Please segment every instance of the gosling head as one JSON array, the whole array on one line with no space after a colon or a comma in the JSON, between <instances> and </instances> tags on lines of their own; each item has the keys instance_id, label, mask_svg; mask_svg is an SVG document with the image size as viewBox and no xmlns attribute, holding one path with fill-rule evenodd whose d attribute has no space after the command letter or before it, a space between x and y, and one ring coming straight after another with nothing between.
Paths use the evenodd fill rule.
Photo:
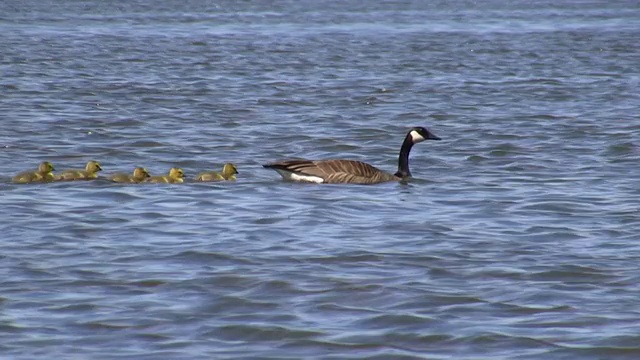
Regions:
<instances>
[{"instance_id":1,"label":"gosling head","mask_svg":"<svg viewBox=\"0 0 640 360\"><path fill-rule=\"evenodd\" d=\"M98 161L90 160L86 165L85 170L88 172L94 173L102 170L102 169Z\"/></svg>"},{"instance_id":2,"label":"gosling head","mask_svg":"<svg viewBox=\"0 0 640 360\"><path fill-rule=\"evenodd\" d=\"M133 176L135 178L142 179L150 177L150 175L147 170L147 169L142 167L138 167L134 169Z\"/></svg>"},{"instance_id":3,"label":"gosling head","mask_svg":"<svg viewBox=\"0 0 640 360\"><path fill-rule=\"evenodd\" d=\"M414 144L419 143L426 140L441 140L441 138L437 136L427 129L423 127L413 127L409 132L407 136Z\"/></svg>"},{"instance_id":4,"label":"gosling head","mask_svg":"<svg viewBox=\"0 0 640 360\"><path fill-rule=\"evenodd\" d=\"M55 170L53 165L50 162L46 161L39 164L38 171L40 173L47 173L51 172Z\"/></svg>"},{"instance_id":5,"label":"gosling head","mask_svg":"<svg viewBox=\"0 0 640 360\"><path fill-rule=\"evenodd\" d=\"M171 168L169 173L169 177L176 179L183 179L184 177L184 171L180 168Z\"/></svg>"},{"instance_id":6,"label":"gosling head","mask_svg":"<svg viewBox=\"0 0 640 360\"><path fill-rule=\"evenodd\" d=\"M231 163L225 163L223 167L223 175L227 176L231 176L235 174L239 174L239 173L235 164Z\"/></svg>"}]
</instances>

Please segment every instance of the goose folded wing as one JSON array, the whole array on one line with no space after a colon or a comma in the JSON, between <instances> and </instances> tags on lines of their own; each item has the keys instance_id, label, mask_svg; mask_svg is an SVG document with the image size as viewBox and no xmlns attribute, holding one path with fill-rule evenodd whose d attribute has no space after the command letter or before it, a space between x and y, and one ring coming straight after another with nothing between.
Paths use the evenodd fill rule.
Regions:
<instances>
[{"instance_id":1,"label":"goose folded wing","mask_svg":"<svg viewBox=\"0 0 640 360\"><path fill-rule=\"evenodd\" d=\"M363 162L351 160L289 160L266 165L265 167L282 170L308 176L323 178L325 183L344 183L371 184L388 181L397 180L394 176Z\"/></svg>"},{"instance_id":2,"label":"goose folded wing","mask_svg":"<svg viewBox=\"0 0 640 360\"><path fill-rule=\"evenodd\" d=\"M325 178L325 183L341 183L364 184L374 184L389 181L397 180L394 176L373 166L363 162L350 160L336 160L323 162L322 166L332 169L326 171L330 174Z\"/></svg>"}]
</instances>

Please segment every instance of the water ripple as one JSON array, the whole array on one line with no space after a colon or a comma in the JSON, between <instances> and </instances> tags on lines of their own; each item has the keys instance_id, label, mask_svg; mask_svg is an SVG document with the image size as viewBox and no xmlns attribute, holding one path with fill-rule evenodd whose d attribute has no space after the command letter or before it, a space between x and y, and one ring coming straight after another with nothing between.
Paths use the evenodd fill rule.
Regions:
<instances>
[{"instance_id":1,"label":"water ripple","mask_svg":"<svg viewBox=\"0 0 640 360\"><path fill-rule=\"evenodd\" d=\"M126 2L117 7L105 2L11 3L0 16L1 87L0 174L2 328L0 351L9 358L188 359L199 358L422 359L638 359L637 321L639 210L637 57L638 17L634 2L571 3L479 2L462 8L457 3L425 2L244 2L189 2L189 6L165 2ZM281 158L345 158L365 161L394 173L399 149L408 127L428 126L444 140L419 144L411 150L411 182L363 186L288 184L260 165ZM80 167L90 159L101 160L104 178L95 181L18 185L10 177L47 159L59 169ZM138 165L158 175L175 166L183 167L189 180L184 184L113 184L105 177L114 172L129 172ZM220 169L226 161L239 165L238 181L202 184L191 181L199 171Z\"/></svg>"}]
</instances>

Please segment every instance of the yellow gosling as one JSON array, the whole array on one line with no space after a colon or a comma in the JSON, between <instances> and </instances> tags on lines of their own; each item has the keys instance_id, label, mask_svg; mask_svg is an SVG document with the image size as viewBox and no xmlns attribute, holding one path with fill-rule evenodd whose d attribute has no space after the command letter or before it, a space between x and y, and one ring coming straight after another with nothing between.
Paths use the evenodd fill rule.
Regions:
<instances>
[{"instance_id":1,"label":"yellow gosling","mask_svg":"<svg viewBox=\"0 0 640 360\"><path fill-rule=\"evenodd\" d=\"M236 181L236 174L239 174L236 166L232 163L225 163L223 167L222 172L218 173L219 172L203 172L198 175L195 179L197 181L204 182L227 181Z\"/></svg>"},{"instance_id":2,"label":"yellow gosling","mask_svg":"<svg viewBox=\"0 0 640 360\"><path fill-rule=\"evenodd\" d=\"M16 175L12 178L12 183L23 183L21 184L36 182L49 182L55 180L55 175L51 172L55 170L53 165L50 162L46 161L39 164L38 169L34 171L27 171L21 172Z\"/></svg>"},{"instance_id":3,"label":"yellow gosling","mask_svg":"<svg viewBox=\"0 0 640 360\"><path fill-rule=\"evenodd\" d=\"M146 179L145 182L158 183L184 183L184 171L180 168L171 168L168 175L160 176L152 176Z\"/></svg>"},{"instance_id":4,"label":"yellow gosling","mask_svg":"<svg viewBox=\"0 0 640 360\"><path fill-rule=\"evenodd\" d=\"M109 179L114 182L125 183L139 183L150 177L150 175L146 169L142 167L138 167L134 169L133 174L119 173L113 174Z\"/></svg>"},{"instance_id":5,"label":"yellow gosling","mask_svg":"<svg viewBox=\"0 0 640 360\"><path fill-rule=\"evenodd\" d=\"M84 180L92 180L98 178L98 172L102 170L99 162L91 160L87 163L84 170L78 169L72 169L64 170L61 174L56 177L56 180L61 181Z\"/></svg>"}]
</instances>

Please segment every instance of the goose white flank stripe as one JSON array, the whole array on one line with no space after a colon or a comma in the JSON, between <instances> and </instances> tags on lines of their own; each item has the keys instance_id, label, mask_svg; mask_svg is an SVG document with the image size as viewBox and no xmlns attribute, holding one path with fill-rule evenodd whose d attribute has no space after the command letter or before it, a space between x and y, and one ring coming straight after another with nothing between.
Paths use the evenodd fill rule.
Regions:
<instances>
[{"instance_id":1,"label":"goose white flank stripe","mask_svg":"<svg viewBox=\"0 0 640 360\"><path fill-rule=\"evenodd\" d=\"M315 176L311 176L300 174L293 172L280 169L275 169L284 179L289 181L304 182L319 183L323 183L324 179L320 177Z\"/></svg>"}]
</instances>

